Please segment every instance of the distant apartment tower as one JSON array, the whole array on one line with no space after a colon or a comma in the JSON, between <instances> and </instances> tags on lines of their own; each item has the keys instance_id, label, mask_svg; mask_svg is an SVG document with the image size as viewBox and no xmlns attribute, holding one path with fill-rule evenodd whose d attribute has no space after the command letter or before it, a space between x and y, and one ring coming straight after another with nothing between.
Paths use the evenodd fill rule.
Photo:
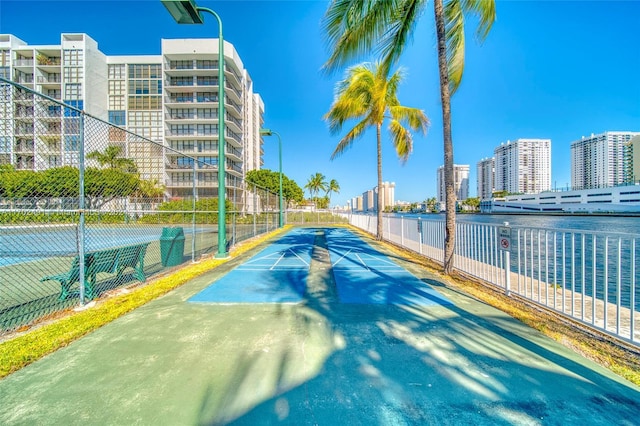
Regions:
<instances>
[{"instance_id":1,"label":"distant apartment tower","mask_svg":"<svg viewBox=\"0 0 640 426\"><path fill-rule=\"evenodd\" d=\"M494 158L485 158L477 163L477 195L480 200L484 200L492 198L492 196L495 190L494 180L495 176L495 163Z\"/></svg>"},{"instance_id":2,"label":"distant apartment tower","mask_svg":"<svg viewBox=\"0 0 640 426\"><path fill-rule=\"evenodd\" d=\"M367 211L374 211L375 207L375 195L373 190L368 190L364 192L363 192L362 196L363 200L362 205L362 210L366 212Z\"/></svg>"},{"instance_id":3,"label":"distant apartment tower","mask_svg":"<svg viewBox=\"0 0 640 426\"><path fill-rule=\"evenodd\" d=\"M360 195L353 198L354 201L353 202L352 209L355 211L363 211L363 197L364 196Z\"/></svg>"},{"instance_id":4,"label":"distant apartment tower","mask_svg":"<svg viewBox=\"0 0 640 426\"><path fill-rule=\"evenodd\" d=\"M62 34L60 46L31 46L12 35L0 35L0 75L37 91L83 110L92 115L159 144L155 145L130 136L127 132L111 127L94 147L86 134L85 153L104 148L105 144L121 146L126 156L134 161L142 178L157 181L165 186L167 195L173 197L189 197L193 195L193 180L199 196L217 196L218 167L225 166L227 195L230 199L241 192L246 172L262 167L262 140L259 131L263 123L264 106L260 96L253 91L253 84L234 46L225 41L225 134L222 143L218 139L219 84L218 79L218 44L216 39L183 39L161 40L161 55L107 56L98 50L97 43L86 34ZM3 99L4 106L0 106L0 163L12 164L19 169L41 170L51 167L78 164L79 118L63 116L60 110L38 111L35 105ZM220 144L225 148L225 165L218 164Z\"/></svg>"},{"instance_id":5,"label":"distant apartment tower","mask_svg":"<svg viewBox=\"0 0 640 426\"><path fill-rule=\"evenodd\" d=\"M457 201L462 201L469 198L469 175L470 165L454 165L454 188ZM446 201L446 195L444 173L444 166L440 166L437 171L437 175L438 195L437 200L444 208L444 204Z\"/></svg>"},{"instance_id":6,"label":"distant apartment tower","mask_svg":"<svg viewBox=\"0 0 640 426\"><path fill-rule=\"evenodd\" d=\"M640 182L640 135L636 135L626 143L625 150L625 183L629 183L634 184Z\"/></svg>"},{"instance_id":7,"label":"distant apartment tower","mask_svg":"<svg viewBox=\"0 0 640 426\"><path fill-rule=\"evenodd\" d=\"M382 197L382 203L381 210L385 211L385 208L394 206L395 200L395 182L382 182L382 189L381 193ZM375 187L373 193L374 191L374 211L378 211L378 187Z\"/></svg>"},{"instance_id":8,"label":"distant apartment tower","mask_svg":"<svg viewBox=\"0 0 640 426\"><path fill-rule=\"evenodd\" d=\"M631 157L625 155L625 150L633 137L638 136L640 132L630 132L606 131L606 132L588 137L584 137L571 143L571 181L572 189L585 189L609 187L624 183L629 172L627 165Z\"/></svg>"},{"instance_id":9,"label":"distant apartment tower","mask_svg":"<svg viewBox=\"0 0 640 426\"><path fill-rule=\"evenodd\" d=\"M512 142L503 143L494 150L495 170L495 191L506 191L510 193L537 193L551 189L551 139L519 139Z\"/></svg>"}]
</instances>

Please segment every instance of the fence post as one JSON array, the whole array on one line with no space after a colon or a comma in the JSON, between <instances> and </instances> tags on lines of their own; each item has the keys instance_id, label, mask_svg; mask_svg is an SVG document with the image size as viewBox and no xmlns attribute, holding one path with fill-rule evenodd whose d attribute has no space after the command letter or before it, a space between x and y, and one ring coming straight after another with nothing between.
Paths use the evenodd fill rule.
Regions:
<instances>
[{"instance_id":1,"label":"fence post","mask_svg":"<svg viewBox=\"0 0 640 426\"><path fill-rule=\"evenodd\" d=\"M417 219L418 234L419 240L419 252L422 256L423 248L423 236L421 219L419 216Z\"/></svg>"},{"instance_id":2,"label":"fence post","mask_svg":"<svg viewBox=\"0 0 640 426\"><path fill-rule=\"evenodd\" d=\"M255 237L257 234L257 222L258 208L257 203L258 205L257 193L257 189L255 183L253 186L253 196L254 200L253 205L253 236Z\"/></svg>"},{"instance_id":3,"label":"fence post","mask_svg":"<svg viewBox=\"0 0 640 426\"><path fill-rule=\"evenodd\" d=\"M193 210L192 215L192 258L192 263L196 262L195 261L195 250L196 228L196 205L197 197L196 178L197 174L196 167L196 162L194 159L193 164L193 168L192 189L193 193L192 210Z\"/></svg>"},{"instance_id":4,"label":"fence post","mask_svg":"<svg viewBox=\"0 0 640 426\"><path fill-rule=\"evenodd\" d=\"M79 122L79 137L80 141L79 148L79 214L78 237L79 274L78 278L80 286L80 300L81 304L85 305L85 160L84 113L79 113ZM69 114L73 117L72 113Z\"/></svg>"},{"instance_id":5,"label":"fence post","mask_svg":"<svg viewBox=\"0 0 640 426\"><path fill-rule=\"evenodd\" d=\"M404 247L404 218L402 215L401 220L401 246ZM390 232L389 233L390 235Z\"/></svg>"},{"instance_id":6,"label":"fence post","mask_svg":"<svg viewBox=\"0 0 640 426\"><path fill-rule=\"evenodd\" d=\"M499 238L500 248L503 252L504 258L505 288L505 294L510 297L510 257L511 235L511 229L508 222L504 222L504 226L499 228Z\"/></svg>"}]
</instances>

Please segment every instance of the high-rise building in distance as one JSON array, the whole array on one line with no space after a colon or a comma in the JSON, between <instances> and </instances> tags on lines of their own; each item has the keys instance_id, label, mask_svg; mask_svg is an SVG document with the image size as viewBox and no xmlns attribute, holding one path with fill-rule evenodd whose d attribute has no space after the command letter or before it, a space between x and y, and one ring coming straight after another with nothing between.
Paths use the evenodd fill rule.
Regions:
<instances>
[{"instance_id":1,"label":"high-rise building in distance","mask_svg":"<svg viewBox=\"0 0 640 426\"><path fill-rule=\"evenodd\" d=\"M624 153L630 147L629 142L636 136L640 135L640 132L620 131L607 131L602 133L584 137L571 143L571 183L572 189L585 189L609 187L618 185L634 179L628 174L634 174L629 169L633 157Z\"/></svg>"},{"instance_id":2,"label":"high-rise building in distance","mask_svg":"<svg viewBox=\"0 0 640 426\"><path fill-rule=\"evenodd\" d=\"M514 141L509 141L495 148L494 152L495 170L495 191L506 191L510 193L537 193L551 189L551 139L518 139Z\"/></svg>"},{"instance_id":3,"label":"high-rise building in distance","mask_svg":"<svg viewBox=\"0 0 640 426\"><path fill-rule=\"evenodd\" d=\"M495 163L494 158L485 158L477 163L477 195L480 200L491 199L494 191L495 191Z\"/></svg>"},{"instance_id":4,"label":"high-rise building in distance","mask_svg":"<svg viewBox=\"0 0 640 426\"><path fill-rule=\"evenodd\" d=\"M469 198L469 173L470 165L454 165L454 188L457 201L463 201ZM437 199L440 204L441 202L441 208L444 209L444 205L446 200L446 196L444 174L444 166L440 166L437 171L437 177L438 195Z\"/></svg>"}]
</instances>

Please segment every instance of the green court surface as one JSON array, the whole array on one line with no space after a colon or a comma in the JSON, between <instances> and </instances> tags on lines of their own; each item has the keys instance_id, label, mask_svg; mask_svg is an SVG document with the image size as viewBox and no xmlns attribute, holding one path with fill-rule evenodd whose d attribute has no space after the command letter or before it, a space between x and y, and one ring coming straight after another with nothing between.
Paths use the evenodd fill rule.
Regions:
<instances>
[{"instance_id":1,"label":"green court surface","mask_svg":"<svg viewBox=\"0 0 640 426\"><path fill-rule=\"evenodd\" d=\"M269 247L265 244L115 321L0 381L0 424L191 425L209 424L370 425L489 425L528 424L633 425L640 417L640 389L499 311L442 284L433 274L367 240L371 250L379 251L449 303L421 304L403 298L403 303L349 303L341 300L340 287L334 277L335 257L330 256L332 229L306 229L313 234L310 261L301 300L295 303L194 303L187 301Z\"/></svg>"}]
</instances>

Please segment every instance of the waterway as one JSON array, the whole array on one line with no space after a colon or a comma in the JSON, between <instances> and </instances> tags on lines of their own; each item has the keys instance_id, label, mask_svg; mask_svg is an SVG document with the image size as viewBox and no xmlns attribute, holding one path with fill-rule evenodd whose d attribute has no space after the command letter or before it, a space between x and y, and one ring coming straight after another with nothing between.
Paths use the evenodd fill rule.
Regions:
<instances>
[{"instance_id":1,"label":"waterway","mask_svg":"<svg viewBox=\"0 0 640 426\"><path fill-rule=\"evenodd\" d=\"M552 230L575 231L593 231L632 234L640 234L640 217L636 216L580 215L544 215L532 214L522 215L510 214L506 215L496 214L458 214L455 219L459 222L502 225L505 221L514 227L521 227L538 228ZM417 217L426 220L445 220L445 213L439 214L398 214L394 216Z\"/></svg>"},{"instance_id":2,"label":"waterway","mask_svg":"<svg viewBox=\"0 0 640 426\"><path fill-rule=\"evenodd\" d=\"M538 280L548 281L580 293L583 292L589 296L596 294L598 299L607 299L611 304L620 302L623 307L629 307L633 300L636 310L640 310L640 283L640 258L637 254L640 247L640 217L593 215L586 216L558 215L535 215L457 214L457 223L464 223L490 225L502 225L507 221L512 228L511 271ZM445 221L445 213L440 214L395 214L399 216L440 221ZM489 247L482 239L475 242L481 247ZM634 282L636 287L635 291L631 288ZM515 229L521 229L515 236ZM473 235L477 240L481 235Z\"/></svg>"}]
</instances>

